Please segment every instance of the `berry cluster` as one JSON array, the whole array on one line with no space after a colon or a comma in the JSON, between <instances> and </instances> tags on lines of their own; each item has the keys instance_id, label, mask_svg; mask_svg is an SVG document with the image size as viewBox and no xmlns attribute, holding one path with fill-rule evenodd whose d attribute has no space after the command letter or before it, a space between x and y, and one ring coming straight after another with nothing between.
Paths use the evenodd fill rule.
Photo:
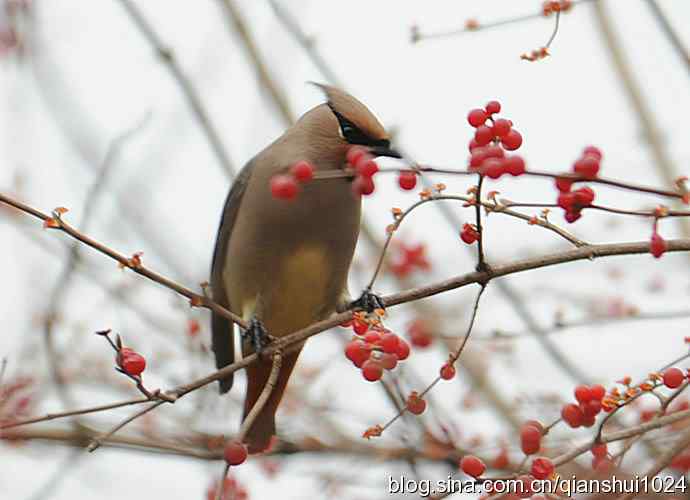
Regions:
<instances>
[{"instance_id":1,"label":"berry cluster","mask_svg":"<svg viewBox=\"0 0 690 500\"><path fill-rule=\"evenodd\" d=\"M574 392L575 398L578 404L571 403L564 406L561 411L561 417L570 427L575 428L582 426L586 427L590 427L594 425L596 416L603 410L609 412L614 408L605 397L606 395L606 389L601 385L590 386L580 385L575 388Z\"/></svg>"},{"instance_id":2,"label":"berry cluster","mask_svg":"<svg viewBox=\"0 0 690 500\"><path fill-rule=\"evenodd\" d=\"M121 347L116 355L116 365L126 374L133 377L139 377L146 367L146 361L144 357L130 348L126 347Z\"/></svg>"},{"instance_id":3,"label":"berry cluster","mask_svg":"<svg viewBox=\"0 0 690 500\"><path fill-rule=\"evenodd\" d=\"M305 183L311 181L314 175L314 168L312 164L305 160L294 163L287 174L279 174L272 177L270 181L270 187L272 196L279 199L290 200L294 199L298 195L300 188L300 183Z\"/></svg>"},{"instance_id":4,"label":"berry cluster","mask_svg":"<svg viewBox=\"0 0 690 500\"><path fill-rule=\"evenodd\" d=\"M408 246L404 244L398 246L400 251L398 257L394 259L390 266L390 270L396 277L401 278L407 277L416 269L427 271L432 267L427 257L425 244L420 244Z\"/></svg>"},{"instance_id":5,"label":"berry cluster","mask_svg":"<svg viewBox=\"0 0 690 500\"><path fill-rule=\"evenodd\" d=\"M373 157L370 155L366 149L360 146L351 146L346 154L347 163L354 169L356 176L352 184L352 191L356 196L369 195L373 193L375 189L375 185L372 177L380 170Z\"/></svg>"},{"instance_id":6,"label":"berry cluster","mask_svg":"<svg viewBox=\"0 0 690 500\"><path fill-rule=\"evenodd\" d=\"M364 316L357 315L353 320L341 326L352 326L354 333L353 339L345 346L345 355L356 367L361 369L364 379L372 382L380 380L384 370L392 370L396 367L398 362L407 359L410 353L410 346L405 340L383 327L380 323L368 321Z\"/></svg>"},{"instance_id":7,"label":"berry cluster","mask_svg":"<svg viewBox=\"0 0 690 500\"><path fill-rule=\"evenodd\" d=\"M555 183L556 187L560 193L557 199L557 205L565 210L565 219L568 223L572 223L578 220L581 216L582 209L591 205L595 198L595 192L589 187L585 187L572 191L572 186L576 179L565 177L557 177ZM602 154L600 150L593 146L588 146L583 150L582 154L574 163L572 168L573 172L583 179L591 179L596 178L600 169L600 163L602 158Z\"/></svg>"},{"instance_id":8,"label":"berry cluster","mask_svg":"<svg viewBox=\"0 0 690 500\"><path fill-rule=\"evenodd\" d=\"M552 13L561 12L565 12L569 10L572 6L572 0L548 0L543 3L542 7L542 11L543 15L549 17Z\"/></svg>"},{"instance_id":9,"label":"berry cluster","mask_svg":"<svg viewBox=\"0 0 690 500\"><path fill-rule=\"evenodd\" d=\"M463 242L467 244L472 244L476 242L480 239L480 235L477 228L474 224L465 223L460 233L460 236Z\"/></svg>"},{"instance_id":10,"label":"berry cluster","mask_svg":"<svg viewBox=\"0 0 690 500\"><path fill-rule=\"evenodd\" d=\"M469 145L470 154L469 169L475 171L492 179L497 179L505 173L516 177L525 173L525 163L521 156L515 155L506 155L504 151L515 151L522 145L522 136L518 131L512 128L513 124L510 120L494 117L501 109L500 103L496 101L491 101L483 108L477 108L470 111L467 118L470 125L475 128L475 134Z\"/></svg>"}]
</instances>

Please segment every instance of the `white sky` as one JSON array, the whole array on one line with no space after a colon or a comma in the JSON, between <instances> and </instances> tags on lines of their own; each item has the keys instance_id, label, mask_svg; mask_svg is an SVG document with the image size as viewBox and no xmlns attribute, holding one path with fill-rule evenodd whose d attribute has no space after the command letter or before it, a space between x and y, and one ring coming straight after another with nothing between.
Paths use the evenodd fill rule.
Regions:
<instances>
[{"instance_id":1,"label":"white sky","mask_svg":"<svg viewBox=\"0 0 690 500\"><path fill-rule=\"evenodd\" d=\"M37 2L28 58L22 63L0 60L0 187L10 186L18 173L24 178L23 199L46 211L60 205L72 208L69 217L76 222L96 169L112 140L148 116L146 124L124 150L92 222L90 234L127 254L143 249L145 263L192 287L206 278L214 237L228 184L174 81L115 0ZM521 152L531 167L541 170L567 170L585 145L594 144L604 150L603 175L645 184L662 185L638 125L602 42L590 5L577 6L563 18L550 58L535 64L520 61L519 54L541 46L551 34L552 21L540 19L462 36L409 44L409 26L418 22L423 33L460 27L467 18L489 21L532 12L540 1L479 0L428 2L389 0L350 2L282 0L314 40L348 90L368 104L386 125L398 128L398 140L416 159L436 165L463 166L471 130L464 119L468 110L496 97L525 139ZM137 2L192 79L238 168L285 128L260 89L240 43L228 29L217 1L192 2L151 0ZM647 255L572 264L509 279L524 295L536 317L547 326L559 308L572 320L587 315L592 307L620 297L644 312L680 310L688 305L687 255L667 255L659 262ZM21 348L24 343L41 347L40 316L63 263L60 252L46 253L34 240L53 248L58 235L41 231L38 224L22 230L0 218L3 332L0 336L0 356L8 355L11 373L45 373L44 353ZM690 144L687 140L687 118L690 107L688 72L663 36L643 0L607 0L617 30L679 173L689 173ZM104 450L84 457L47 499L200 498L221 464ZM558 347L594 379L608 384L624 375L642 376L682 353L686 321L674 320L574 329L558 336ZM105 298L101 289L79 278L69 294L60 343L71 342L70 368L108 367L104 346L89 333L108 326L123 333L145 352L160 348L160 340L149 341L145 325L124 307ZM304 81L324 79L274 17L267 1L237 1L274 76L298 115L320 102L321 96ZM405 470L396 466L370 467L340 458L330 465L307 458L290 458L275 480L267 480L254 462L236 472L254 498L301 498L321 487L312 474L315 470L357 475L360 487L341 492L343 498L385 498L385 476ZM386 420L391 413L377 387L365 383L343 359L331 333L312 340L303 354L303 366L315 366L326 358L338 360L308 393L313 400L331 399L359 416L343 428L355 438L367 425ZM509 354L485 354L489 371L509 401L516 396L559 393L567 398L574 382L561 374L531 338L511 342ZM456 234L432 207L421 210L399 234L407 241L427 243L434 266L431 275L417 277L425 283L470 271L474 265ZM29 499L71 451L50 445L0 449L0 498ZM490 261L499 262L566 248L554 235L514 220L491 216L485 238ZM150 308L181 336L189 313L170 293L131 275L118 273L112 263L87 251L88 259L108 282L129 284L137 301ZM469 389L462 379L433 391L465 437L481 433L491 442L504 431L492 412L461 410L458 401ZM650 237L649 221L589 213L570 230L591 242L637 241ZM512 309L493 286L484 299L475 332L478 339L494 330L525 331ZM416 195L399 192L392 177L380 179L378 193L364 203L367 220L383 235L391 206L407 206ZM551 202L556 194L550 182L521 179L488 184L513 200ZM443 325L452 335L463 331L473 290L463 289L432 300L450 314ZM158 384L185 377L175 370L188 367L179 340L161 356ZM690 2L678 0L659 1L689 46ZM636 208L653 206L655 199L597 188L598 199L609 205ZM230 413L207 417L197 428L229 433L237 430L238 416L235 406ZM410 362L429 381L443 361L442 351L435 349ZM165 252L144 242L118 204L139 217L144 230ZM400 330L410 316L409 308L391 310L390 325ZM465 192L468 178L443 178L450 192ZM109 397L88 388L78 394L84 404ZM161 412L168 418L194 410L187 402ZM93 418L94 426L107 429L115 414ZM49 396L36 411L53 411L59 401ZM661 222L663 235L677 234L671 221ZM212 369L207 358L195 367L201 375ZM395 291L394 282L383 280L379 292ZM663 291L651 294L649 284L663 281ZM206 337L206 313L194 313L203 323ZM464 221L472 214L454 206ZM363 276L352 280L352 289L362 285ZM563 225L561 213L552 214L553 221ZM432 479L439 472L421 468ZM373 262L362 260L368 275ZM357 255L369 256L363 244Z\"/></svg>"}]
</instances>

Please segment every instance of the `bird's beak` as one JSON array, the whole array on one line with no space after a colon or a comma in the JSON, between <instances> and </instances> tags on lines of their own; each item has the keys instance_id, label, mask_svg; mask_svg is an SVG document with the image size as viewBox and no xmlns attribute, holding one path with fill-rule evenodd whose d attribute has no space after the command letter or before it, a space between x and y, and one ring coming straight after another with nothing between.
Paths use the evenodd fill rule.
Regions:
<instances>
[{"instance_id":1,"label":"bird's beak","mask_svg":"<svg viewBox=\"0 0 690 500\"><path fill-rule=\"evenodd\" d=\"M376 157L387 157L396 158L400 159L403 158L402 154L392 148L388 146L373 146L369 148L369 152Z\"/></svg>"}]
</instances>

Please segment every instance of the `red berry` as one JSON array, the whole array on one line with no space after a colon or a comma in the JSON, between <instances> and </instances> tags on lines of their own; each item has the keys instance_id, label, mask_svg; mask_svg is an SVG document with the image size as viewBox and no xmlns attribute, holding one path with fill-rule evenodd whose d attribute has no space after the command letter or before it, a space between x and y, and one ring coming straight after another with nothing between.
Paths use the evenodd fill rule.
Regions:
<instances>
[{"instance_id":1,"label":"red berry","mask_svg":"<svg viewBox=\"0 0 690 500\"><path fill-rule=\"evenodd\" d=\"M377 381L382 378L383 372L383 368L380 362L370 359L363 363L362 368L362 372L363 376L366 380L372 382Z\"/></svg>"},{"instance_id":2,"label":"red berry","mask_svg":"<svg viewBox=\"0 0 690 500\"><path fill-rule=\"evenodd\" d=\"M446 363L441 367L440 371L440 375L442 379L449 380L455 377L456 371L455 367L452 364Z\"/></svg>"},{"instance_id":3,"label":"red berry","mask_svg":"<svg viewBox=\"0 0 690 500\"><path fill-rule=\"evenodd\" d=\"M572 428L576 428L582 425L584 418L583 412L578 405L572 404L567 404L562 408L561 412L561 416L564 421Z\"/></svg>"},{"instance_id":4,"label":"red berry","mask_svg":"<svg viewBox=\"0 0 690 500\"><path fill-rule=\"evenodd\" d=\"M400 187L404 190L410 190L414 189L417 183L417 177L415 173L411 171L401 171L398 178L398 183Z\"/></svg>"},{"instance_id":5,"label":"red berry","mask_svg":"<svg viewBox=\"0 0 690 500\"><path fill-rule=\"evenodd\" d=\"M505 149L511 151L518 149L521 145L523 140L521 135L517 130L512 129L507 135L501 138L501 142Z\"/></svg>"},{"instance_id":6,"label":"red berry","mask_svg":"<svg viewBox=\"0 0 690 500\"><path fill-rule=\"evenodd\" d=\"M382 350L386 353L396 353L399 345L399 337L393 333L389 332L384 334L381 338L380 343Z\"/></svg>"},{"instance_id":7,"label":"red berry","mask_svg":"<svg viewBox=\"0 0 690 500\"><path fill-rule=\"evenodd\" d=\"M479 144L477 144L474 138L472 138L469 143L468 146L470 153L474 151L475 149L480 147Z\"/></svg>"},{"instance_id":8,"label":"red berry","mask_svg":"<svg viewBox=\"0 0 690 500\"><path fill-rule=\"evenodd\" d=\"M346 159L349 164L353 166L357 164L359 160L365 156L371 157L368 152L364 147L360 146L353 146L348 149L346 155Z\"/></svg>"},{"instance_id":9,"label":"red berry","mask_svg":"<svg viewBox=\"0 0 690 500\"><path fill-rule=\"evenodd\" d=\"M595 457L602 458L606 457L608 452L606 443L601 443L603 444L596 445L591 448L591 451L594 456Z\"/></svg>"},{"instance_id":10,"label":"red berry","mask_svg":"<svg viewBox=\"0 0 690 500\"><path fill-rule=\"evenodd\" d=\"M567 211L573 209L576 199L574 193L568 192L561 192L557 199L557 205Z\"/></svg>"},{"instance_id":11,"label":"red berry","mask_svg":"<svg viewBox=\"0 0 690 500\"><path fill-rule=\"evenodd\" d=\"M479 239L479 234L477 230L473 226L468 223L465 223L460 234L462 241L468 244L472 244Z\"/></svg>"},{"instance_id":12,"label":"red berry","mask_svg":"<svg viewBox=\"0 0 690 500\"><path fill-rule=\"evenodd\" d=\"M521 432L521 447L523 452L527 455L533 454L539 452L542 434L540 430L533 425L523 425Z\"/></svg>"},{"instance_id":13,"label":"red berry","mask_svg":"<svg viewBox=\"0 0 690 500\"><path fill-rule=\"evenodd\" d=\"M575 397L578 402L583 404L588 403L592 399L592 395L591 390L588 386L584 385L580 385L575 388L574 393Z\"/></svg>"},{"instance_id":14,"label":"red berry","mask_svg":"<svg viewBox=\"0 0 690 500\"><path fill-rule=\"evenodd\" d=\"M559 178L561 177L557 178L556 179L555 183L558 190L563 193L565 192L569 192L571 189L573 182L571 179L565 178Z\"/></svg>"},{"instance_id":15,"label":"red berry","mask_svg":"<svg viewBox=\"0 0 690 500\"><path fill-rule=\"evenodd\" d=\"M270 181L270 187L272 196L279 199L292 200L298 195L299 187L296 181L292 176L280 174L272 177Z\"/></svg>"},{"instance_id":16,"label":"red berry","mask_svg":"<svg viewBox=\"0 0 690 500\"><path fill-rule=\"evenodd\" d=\"M584 415L588 418L590 417L594 417L600 413L602 408L601 401L593 399L588 402L588 403L580 405Z\"/></svg>"},{"instance_id":17,"label":"red berry","mask_svg":"<svg viewBox=\"0 0 690 500\"><path fill-rule=\"evenodd\" d=\"M493 100L493 101L488 102L485 108L488 114L492 114L499 113L501 109L501 104L497 101Z\"/></svg>"},{"instance_id":18,"label":"red berry","mask_svg":"<svg viewBox=\"0 0 690 500\"><path fill-rule=\"evenodd\" d=\"M425 411L426 407L426 402L424 399L420 398L417 392L413 391L408 398L406 404L407 410L411 413L416 415L420 415Z\"/></svg>"},{"instance_id":19,"label":"red berry","mask_svg":"<svg viewBox=\"0 0 690 500\"><path fill-rule=\"evenodd\" d=\"M650 251L655 258L659 258L667 251L668 247L667 242L655 231L651 238L650 247Z\"/></svg>"},{"instance_id":20,"label":"red berry","mask_svg":"<svg viewBox=\"0 0 690 500\"><path fill-rule=\"evenodd\" d=\"M397 350L396 354L398 358L400 361L404 360L408 358L410 353L410 347L408 343L403 339L399 339L398 349Z\"/></svg>"},{"instance_id":21,"label":"red berry","mask_svg":"<svg viewBox=\"0 0 690 500\"><path fill-rule=\"evenodd\" d=\"M345 349L345 354L348 359L352 361L354 365L358 367L362 367L363 363L369 359L370 354L370 350L365 343L360 340L355 340L348 343Z\"/></svg>"},{"instance_id":22,"label":"red berry","mask_svg":"<svg viewBox=\"0 0 690 500\"><path fill-rule=\"evenodd\" d=\"M588 428L592 427L595 423L595 416L586 414L584 414L583 417L582 426Z\"/></svg>"},{"instance_id":23,"label":"red berry","mask_svg":"<svg viewBox=\"0 0 690 500\"><path fill-rule=\"evenodd\" d=\"M594 146L587 146L583 151L582 156L593 156L599 160L600 162L602 158L602 153L599 148L598 148Z\"/></svg>"},{"instance_id":24,"label":"red berry","mask_svg":"<svg viewBox=\"0 0 690 500\"><path fill-rule=\"evenodd\" d=\"M530 473L536 478L541 480L549 478L553 473L555 469L553 464L550 459L543 457L536 457L532 462Z\"/></svg>"},{"instance_id":25,"label":"red berry","mask_svg":"<svg viewBox=\"0 0 690 500\"><path fill-rule=\"evenodd\" d=\"M144 357L129 348L122 348L117 357L117 364L124 372L131 376L139 376L145 369L146 365L146 361Z\"/></svg>"},{"instance_id":26,"label":"red berry","mask_svg":"<svg viewBox=\"0 0 690 500\"><path fill-rule=\"evenodd\" d=\"M395 354L385 353L380 356L380 362L383 368L387 370L392 370L396 367L398 362L398 358Z\"/></svg>"},{"instance_id":27,"label":"red berry","mask_svg":"<svg viewBox=\"0 0 690 500\"><path fill-rule=\"evenodd\" d=\"M355 165L355 169L359 175L366 177L371 177L379 171L379 167L373 158L369 157L361 157Z\"/></svg>"},{"instance_id":28,"label":"red berry","mask_svg":"<svg viewBox=\"0 0 690 500\"><path fill-rule=\"evenodd\" d=\"M607 457L593 457L592 462L592 468L596 471L602 473L607 473L611 471L615 466L613 462Z\"/></svg>"},{"instance_id":29,"label":"red berry","mask_svg":"<svg viewBox=\"0 0 690 500\"><path fill-rule=\"evenodd\" d=\"M476 128L484 124L487 118L487 115L485 111L481 109L474 109L469 112L467 119L470 125Z\"/></svg>"},{"instance_id":30,"label":"red berry","mask_svg":"<svg viewBox=\"0 0 690 500\"><path fill-rule=\"evenodd\" d=\"M375 186L372 178L368 176L358 175L352 184L352 190L355 195L369 195L374 192Z\"/></svg>"},{"instance_id":31,"label":"red berry","mask_svg":"<svg viewBox=\"0 0 690 500\"><path fill-rule=\"evenodd\" d=\"M565 219L568 223L573 223L577 221L581 216L581 212L578 210L572 210L567 212L566 213L564 217Z\"/></svg>"},{"instance_id":32,"label":"red berry","mask_svg":"<svg viewBox=\"0 0 690 500\"><path fill-rule=\"evenodd\" d=\"M496 158L488 158L482 163L481 173L492 179L497 179L504 173L503 160Z\"/></svg>"},{"instance_id":33,"label":"red berry","mask_svg":"<svg viewBox=\"0 0 690 500\"><path fill-rule=\"evenodd\" d=\"M490 143L493 138L493 134L492 129L485 125L481 125L476 129L474 138L476 142L479 146L485 146Z\"/></svg>"},{"instance_id":34,"label":"red berry","mask_svg":"<svg viewBox=\"0 0 690 500\"><path fill-rule=\"evenodd\" d=\"M368 330L364 336L364 341L370 344L376 344L381 338L381 334L378 332L374 330Z\"/></svg>"},{"instance_id":35,"label":"red berry","mask_svg":"<svg viewBox=\"0 0 690 500\"><path fill-rule=\"evenodd\" d=\"M582 207L591 205L595 198L595 194L593 190L588 187L583 187L573 192L575 203L579 206L577 207Z\"/></svg>"},{"instance_id":36,"label":"red berry","mask_svg":"<svg viewBox=\"0 0 690 500\"><path fill-rule=\"evenodd\" d=\"M503 137L507 135L510 131L512 126L511 122L505 119L498 119L494 121L493 129L494 137Z\"/></svg>"},{"instance_id":37,"label":"red berry","mask_svg":"<svg viewBox=\"0 0 690 500\"><path fill-rule=\"evenodd\" d=\"M314 168L309 162L305 161L300 161L293 165L290 171L297 181L302 182L307 182L313 179L314 172Z\"/></svg>"},{"instance_id":38,"label":"red berry","mask_svg":"<svg viewBox=\"0 0 690 500\"><path fill-rule=\"evenodd\" d=\"M605 395L606 394L606 390L603 385L598 384L591 387L590 388L592 394L592 398L595 400L601 401Z\"/></svg>"},{"instance_id":39,"label":"red berry","mask_svg":"<svg viewBox=\"0 0 690 500\"><path fill-rule=\"evenodd\" d=\"M238 465L244 462L248 456L248 452L246 446L242 443L235 441L229 441L226 445L224 449L224 458L227 464L233 466Z\"/></svg>"},{"instance_id":40,"label":"red berry","mask_svg":"<svg viewBox=\"0 0 690 500\"><path fill-rule=\"evenodd\" d=\"M364 335L368 330L368 324L365 322L357 320L354 320L352 324L353 330L356 334L360 335Z\"/></svg>"},{"instance_id":41,"label":"red berry","mask_svg":"<svg viewBox=\"0 0 690 500\"><path fill-rule=\"evenodd\" d=\"M526 172L526 168L525 163L522 157L516 155L512 155L505 158L503 166L504 170L513 176L520 176Z\"/></svg>"},{"instance_id":42,"label":"red berry","mask_svg":"<svg viewBox=\"0 0 690 500\"><path fill-rule=\"evenodd\" d=\"M663 380L664 384L669 388L674 389L678 387L682 384L686 377L682 370L675 367L671 367L664 371L663 376Z\"/></svg>"},{"instance_id":43,"label":"red berry","mask_svg":"<svg viewBox=\"0 0 690 500\"><path fill-rule=\"evenodd\" d=\"M505 151L500 146L491 144L484 147L485 158L505 158Z\"/></svg>"},{"instance_id":44,"label":"red berry","mask_svg":"<svg viewBox=\"0 0 690 500\"><path fill-rule=\"evenodd\" d=\"M486 467L482 460L477 457L473 455L465 455L460 461L460 467L464 473L468 475L476 478L481 476L485 471Z\"/></svg>"},{"instance_id":45,"label":"red berry","mask_svg":"<svg viewBox=\"0 0 690 500\"><path fill-rule=\"evenodd\" d=\"M544 428L540 421L534 420L528 420L522 425L525 426L532 426L536 428L541 434L543 434Z\"/></svg>"},{"instance_id":46,"label":"red berry","mask_svg":"<svg viewBox=\"0 0 690 500\"><path fill-rule=\"evenodd\" d=\"M579 174L584 177L590 178L594 178L598 173L600 168L599 159L594 156L588 155L582 157L576 161L573 167L574 172Z\"/></svg>"},{"instance_id":47,"label":"red berry","mask_svg":"<svg viewBox=\"0 0 690 500\"><path fill-rule=\"evenodd\" d=\"M475 170L481 167L482 164L487 157L484 148L477 148L471 155L469 161L469 170Z\"/></svg>"}]
</instances>

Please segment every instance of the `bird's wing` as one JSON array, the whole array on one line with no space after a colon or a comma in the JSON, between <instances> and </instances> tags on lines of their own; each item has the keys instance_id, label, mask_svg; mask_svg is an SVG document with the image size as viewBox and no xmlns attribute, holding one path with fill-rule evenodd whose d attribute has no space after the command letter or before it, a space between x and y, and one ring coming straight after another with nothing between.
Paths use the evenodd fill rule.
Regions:
<instances>
[{"instance_id":1,"label":"bird's wing","mask_svg":"<svg viewBox=\"0 0 690 500\"><path fill-rule=\"evenodd\" d=\"M252 161L250 161L241 171L236 178L226 199L217 236L212 262L211 277L211 284L214 301L226 308L232 310L223 281L223 274L227 253L227 249L236 219L240 204L251 174ZM234 348L233 325L231 321L213 312L211 321L212 335L212 347L215 354L216 366L220 369L234 362ZM220 392L225 393L231 389L233 382L233 374L220 381Z\"/></svg>"}]
</instances>

